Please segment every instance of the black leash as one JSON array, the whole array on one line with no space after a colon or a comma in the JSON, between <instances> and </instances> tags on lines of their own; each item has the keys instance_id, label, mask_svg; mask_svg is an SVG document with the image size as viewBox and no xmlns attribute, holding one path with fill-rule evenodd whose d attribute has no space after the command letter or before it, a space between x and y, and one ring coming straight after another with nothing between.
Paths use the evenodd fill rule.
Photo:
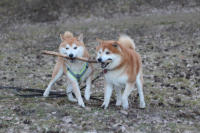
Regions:
<instances>
[{"instance_id":1,"label":"black leash","mask_svg":"<svg viewBox=\"0 0 200 133\"><path fill-rule=\"evenodd\" d=\"M26 98L37 97L42 97L45 90L40 89L36 88L24 88L20 87L6 86L0 86L0 89L12 89L17 91L19 93L15 93L15 95ZM68 96L66 95L68 94L73 92L69 92L66 94L66 92L62 91L50 91L49 96L49 98L53 98L62 97ZM104 71L100 72L92 81L92 84L104 74ZM26 92L35 92L32 94L22 94L19 92L23 92L21 91ZM86 86L86 85L83 86L79 89L82 90L87 87ZM98 100L102 101L100 99L93 97L93 99Z\"/></svg>"}]
</instances>

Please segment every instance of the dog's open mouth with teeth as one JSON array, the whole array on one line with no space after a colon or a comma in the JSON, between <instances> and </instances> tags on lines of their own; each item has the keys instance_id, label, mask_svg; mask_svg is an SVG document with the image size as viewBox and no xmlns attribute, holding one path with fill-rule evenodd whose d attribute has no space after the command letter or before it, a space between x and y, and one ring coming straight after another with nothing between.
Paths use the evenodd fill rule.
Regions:
<instances>
[{"instance_id":1,"label":"dog's open mouth with teeth","mask_svg":"<svg viewBox=\"0 0 200 133\"><path fill-rule=\"evenodd\" d=\"M102 62L101 64L101 68L106 68L109 64L109 62Z\"/></svg>"},{"instance_id":2,"label":"dog's open mouth with teeth","mask_svg":"<svg viewBox=\"0 0 200 133\"><path fill-rule=\"evenodd\" d=\"M111 63L112 59L108 59L107 61L103 62L101 62L101 68L105 68Z\"/></svg>"}]
</instances>

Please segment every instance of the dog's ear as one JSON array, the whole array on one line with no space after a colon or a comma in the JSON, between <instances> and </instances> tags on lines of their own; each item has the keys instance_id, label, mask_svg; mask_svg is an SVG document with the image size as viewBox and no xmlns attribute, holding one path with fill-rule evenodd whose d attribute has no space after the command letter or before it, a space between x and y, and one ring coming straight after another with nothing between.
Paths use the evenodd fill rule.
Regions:
<instances>
[{"instance_id":1,"label":"dog's ear","mask_svg":"<svg viewBox=\"0 0 200 133\"><path fill-rule=\"evenodd\" d=\"M64 41L64 35L60 34L60 37L61 41Z\"/></svg>"},{"instance_id":2,"label":"dog's ear","mask_svg":"<svg viewBox=\"0 0 200 133\"><path fill-rule=\"evenodd\" d=\"M121 47L118 41L115 42L111 45L116 48L120 51L121 51Z\"/></svg>"},{"instance_id":3,"label":"dog's ear","mask_svg":"<svg viewBox=\"0 0 200 133\"><path fill-rule=\"evenodd\" d=\"M78 37L77 39L81 42L83 42L83 33L81 33Z\"/></svg>"},{"instance_id":4,"label":"dog's ear","mask_svg":"<svg viewBox=\"0 0 200 133\"><path fill-rule=\"evenodd\" d=\"M99 45L104 41L102 39L96 38L97 44L98 45Z\"/></svg>"},{"instance_id":5,"label":"dog's ear","mask_svg":"<svg viewBox=\"0 0 200 133\"><path fill-rule=\"evenodd\" d=\"M112 44L113 47L118 48L118 44L116 43Z\"/></svg>"},{"instance_id":6,"label":"dog's ear","mask_svg":"<svg viewBox=\"0 0 200 133\"><path fill-rule=\"evenodd\" d=\"M119 45L119 43L120 42L116 41L111 45L116 48L120 48Z\"/></svg>"}]
</instances>

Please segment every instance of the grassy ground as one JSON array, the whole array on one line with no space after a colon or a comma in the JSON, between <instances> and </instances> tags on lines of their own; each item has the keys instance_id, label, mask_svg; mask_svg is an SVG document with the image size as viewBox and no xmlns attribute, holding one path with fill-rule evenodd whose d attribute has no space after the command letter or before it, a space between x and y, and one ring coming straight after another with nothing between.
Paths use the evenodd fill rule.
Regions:
<instances>
[{"instance_id":1,"label":"grassy ground","mask_svg":"<svg viewBox=\"0 0 200 133\"><path fill-rule=\"evenodd\" d=\"M125 111L115 106L113 101L107 110L100 108L101 102L93 100L86 102L86 109L80 108L77 104L71 103L65 98L26 98L16 97L13 90L5 90L0 89L0 132L84 132L129 132L166 133L170 132L179 133L185 133L192 132L196 133L200 131L200 74L200 20L200 12L178 12L171 14L166 13L162 14L155 14L136 16L126 16L119 18L111 18L107 19L91 17L87 19L83 18L77 18L68 20L64 17L57 21L44 23L32 23L28 22L9 24L2 28L0 39L0 85L29 87L45 89L50 80L51 74L56 58L40 54L40 50L51 50L56 51L60 43L59 34L68 29L76 34L84 33L85 37L85 43L89 50L92 57L95 57L95 48L97 44L94 38L111 39L116 39L120 33L126 33L132 37L136 43L136 49L141 55L143 60L144 80L144 90L147 108L143 110L138 108L138 100L137 91L133 92L130 97L130 108ZM103 80L101 77L93 86L93 96L103 95ZM65 80L63 76L53 87L54 90L61 90L65 89ZM94 66L99 70L99 65Z\"/></svg>"}]
</instances>

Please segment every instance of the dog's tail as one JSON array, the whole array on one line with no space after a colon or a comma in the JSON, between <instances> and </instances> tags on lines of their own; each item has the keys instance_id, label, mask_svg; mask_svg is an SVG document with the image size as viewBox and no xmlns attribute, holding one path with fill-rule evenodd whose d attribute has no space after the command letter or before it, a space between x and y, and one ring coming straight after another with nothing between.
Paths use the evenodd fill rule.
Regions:
<instances>
[{"instance_id":1,"label":"dog's tail","mask_svg":"<svg viewBox=\"0 0 200 133\"><path fill-rule=\"evenodd\" d=\"M72 33L69 31L65 31L64 35L62 36L65 38L69 38L73 37L73 33Z\"/></svg>"},{"instance_id":2,"label":"dog's tail","mask_svg":"<svg viewBox=\"0 0 200 133\"><path fill-rule=\"evenodd\" d=\"M135 45L134 40L127 35L120 35L119 40L120 43L127 48L134 49L135 49Z\"/></svg>"}]
</instances>

